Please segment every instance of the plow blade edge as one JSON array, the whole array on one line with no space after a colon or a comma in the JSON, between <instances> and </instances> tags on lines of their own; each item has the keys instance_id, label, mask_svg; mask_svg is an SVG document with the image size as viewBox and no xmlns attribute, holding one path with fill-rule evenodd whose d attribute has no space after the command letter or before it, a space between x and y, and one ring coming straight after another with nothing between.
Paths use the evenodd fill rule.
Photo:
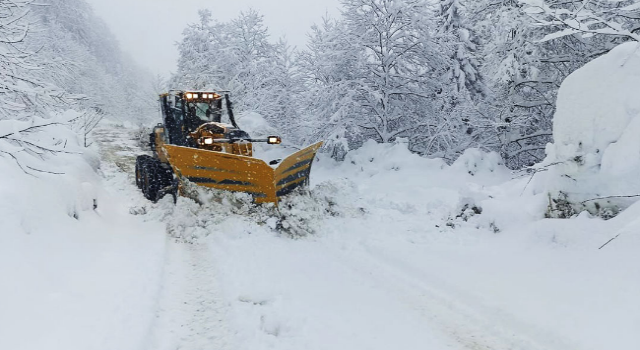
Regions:
<instances>
[{"instance_id":1,"label":"plow blade edge","mask_svg":"<svg viewBox=\"0 0 640 350\"><path fill-rule=\"evenodd\" d=\"M247 193L252 195L256 203L278 202L279 198L291 192L301 186L308 185L311 166L317 151L322 145L321 141L286 157L275 170L261 159L213 151L170 145L164 146L169 162L176 175L198 185L223 190Z\"/></svg>"}]
</instances>

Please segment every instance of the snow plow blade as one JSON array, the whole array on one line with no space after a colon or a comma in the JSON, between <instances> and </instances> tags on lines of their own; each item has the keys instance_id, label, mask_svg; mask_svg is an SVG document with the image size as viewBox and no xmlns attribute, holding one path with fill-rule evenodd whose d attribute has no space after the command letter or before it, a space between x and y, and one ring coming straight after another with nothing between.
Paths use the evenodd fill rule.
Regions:
<instances>
[{"instance_id":1,"label":"snow plow blade","mask_svg":"<svg viewBox=\"0 0 640 350\"><path fill-rule=\"evenodd\" d=\"M289 156L280 163L278 167L274 169L261 159L226 153L172 145L164 145L168 160L175 174L181 179L186 179L198 185L223 190L248 193L253 196L255 203L278 203L281 197L301 186L308 185L311 166L318 149L323 145L321 141Z\"/></svg>"}]
</instances>

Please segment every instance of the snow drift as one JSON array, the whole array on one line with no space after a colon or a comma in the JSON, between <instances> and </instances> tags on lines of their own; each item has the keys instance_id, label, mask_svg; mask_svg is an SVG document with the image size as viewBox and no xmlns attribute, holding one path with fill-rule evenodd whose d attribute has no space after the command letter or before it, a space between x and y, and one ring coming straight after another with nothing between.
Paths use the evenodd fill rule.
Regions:
<instances>
[{"instance_id":1,"label":"snow drift","mask_svg":"<svg viewBox=\"0 0 640 350\"><path fill-rule=\"evenodd\" d=\"M547 147L547 158L539 167L550 167L550 171L545 175L540 183L540 190L561 191L575 202L606 196L636 194L640 193L640 123L640 95L637 84L640 80L640 43L630 41L615 48L605 55L594 60L572 74L564 81L559 91L553 131L554 143Z\"/></svg>"},{"instance_id":2,"label":"snow drift","mask_svg":"<svg viewBox=\"0 0 640 350\"><path fill-rule=\"evenodd\" d=\"M61 151L54 155L45 153L41 157L30 155L19 143L0 140L0 285L0 349L138 349L153 319L154 306L162 265L164 238L162 225L143 224L135 220L121 204L127 198L115 198L105 190L99 171L100 160L97 152L81 147L77 135L64 125L52 125L27 133L16 133L35 123L0 120L0 129L12 132L12 138ZM71 111L60 117L67 120L79 114ZM5 153L11 151L20 162ZM93 207L96 199L99 208Z\"/></svg>"}]
</instances>

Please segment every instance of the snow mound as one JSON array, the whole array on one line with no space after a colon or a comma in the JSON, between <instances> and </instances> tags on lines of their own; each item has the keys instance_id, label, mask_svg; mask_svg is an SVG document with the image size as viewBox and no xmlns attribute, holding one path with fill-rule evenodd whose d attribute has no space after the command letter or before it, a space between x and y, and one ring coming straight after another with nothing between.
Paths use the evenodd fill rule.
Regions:
<instances>
[{"instance_id":1,"label":"snow mound","mask_svg":"<svg viewBox=\"0 0 640 350\"><path fill-rule=\"evenodd\" d=\"M564 81L558 94L557 111L554 118L553 133L555 143L554 148L556 160L574 160L570 166L564 167L568 174L588 171L593 172L599 170L610 173L618 169L631 170L640 168L640 139L629 137L629 132L637 135L640 112L640 97L637 86L640 79L640 48L637 42L621 44L607 54L594 60L572 74Z\"/></svg>"},{"instance_id":2,"label":"snow mound","mask_svg":"<svg viewBox=\"0 0 640 350\"><path fill-rule=\"evenodd\" d=\"M629 205L629 201L584 202L601 197L640 194L640 137L640 98L637 87L640 76L640 45L635 41L618 46L605 55L594 60L572 74L563 83L559 92L553 134L555 143L547 146L547 158L539 167L549 167L549 171L537 178L537 186L540 191L548 190L557 200L549 204L570 216L585 209L595 213L603 210L602 205L612 207L616 211Z\"/></svg>"},{"instance_id":3,"label":"snow mound","mask_svg":"<svg viewBox=\"0 0 640 350\"><path fill-rule=\"evenodd\" d=\"M440 172L446 177L452 176L461 181L469 180L469 176L480 177L474 181L486 179L493 183L497 178L500 183L509 180L511 176L510 171L505 167L500 155L494 152L487 152L477 149L468 149L449 167L443 159L437 158L426 158L411 152L407 143L403 138L394 143L378 143L372 140L366 141L363 146L348 153L340 166L342 171L363 173L368 176L393 174L399 172L406 176L416 172L425 174L435 172Z\"/></svg>"},{"instance_id":4,"label":"snow mound","mask_svg":"<svg viewBox=\"0 0 640 350\"><path fill-rule=\"evenodd\" d=\"M44 120L34 118L30 121L0 121L0 128L12 132L11 141L0 140L0 150L18 149L13 157L0 151L0 275L15 287L0 289L0 349L42 349L53 343L60 349L134 349L142 342L155 315L155 299L161 275L165 239L161 232L154 234L162 226L153 224L146 225L121 210L121 204L129 202L131 197L117 196L105 189L103 179L94 171L101 164L96 154L81 147L79 137L64 123L81 114L72 111ZM58 151L54 154L46 153L36 156L27 151L29 143Z\"/></svg>"},{"instance_id":5,"label":"snow mound","mask_svg":"<svg viewBox=\"0 0 640 350\"><path fill-rule=\"evenodd\" d=\"M359 148L348 153L345 158L344 163L345 167L361 171L370 176L391 171L417 170L428 168L434 170L441 170L446 168L446 163L441 159L432 159L424 158L416 154L409 151L406 143L403 139L399 139L396 143L378 143L373 140L368 140Z\"/></svg>"},{"instance_id":6,"label":"snow mound","mask_svg":"<svg viewBox=\"0 0 640 350\"><path fill-rule=\"evenodd\" d=\"M473 176L479 175L482 176L490 176L498 174L508 174L509 170L504 166L504 162L500 156L500 155L495 152L488 152L488 153L476 148L472 148L464 151L464 153L451 165L451 169L460 170L465 172Z\"/></svg>"},{"instance_id":7,"label":"snow mound","mask_svg":"<svg viewBox=\"0 0 640 350\"><path fill-rule=\"evenodd\" d=\"M5 201L0 202L0 213L15 212L16 216L11 217L3 222L24 220L33 223L41 223L49 219L56 221L59 216L67 216L76 220L84 211L92 210L97 196L94 189L99 179L94 171L99 165L99 160L95 159L96 155L80 146L79 137L65 124L81 115L74 110L52 115L51 119L33 118L28 121L6 120L0 121L0 136L9 136L0 140L0 172L7 181L0 182L0 195Z\"/></svg>"},{"instance_id":8,"label":"snow mound","mask_svg":"<svg viewBox=\"0 0 640 350\"><path fill-rule=\"evenodd\" d=\"M248 133L253 138L265 138L269 136L280 136L282 133L275 128L258 113L254 112L249 112L240 114L237 121L240 128ZM292 148L290 143L287 139L283 139L283 143L279 145L271 145L264 143L254 143L253 146L254 152L253 156L263 160L268 163L274 160L286 158L289 155L297 151L299 148Z\"/></svg>"},{"instance_id":9,"label":"snow mound","mask_svg":"<svg viewBox=\"0 0 640 350\"><path fill-rule=\"evenodd\" d=\"M238 118L238 123L241 129L249 133L252 137L257 138L275 135L279 134L273 126L272 126L265 120L263 116L258 113L252 112L242 113Z\"/></svg>"},{"instance_id":10,"label":"snow mound","mask_svg":"<svg viewBox=\"0 0 640 350\"><path fill-rule=\"evenodd\" d=\"M341 178L322 182L309 191L300 189L282 198L278 207L271 204L254 205L251 196L245 193L231 192L208 188L186 183L183 188L187 196L177 198L178 203L174 205L172 197L166 197L152 206L162 210L134 210L134 214L146 214L149 218L167 223L167 232L173 237L181 241L192 243L205 238L213 233L219 232L229 225L241 225L256 228L261 227L268 231L293 237L302 237L320 232L326 221L336 217L360 217L364 213L362 208L353 206L358 202L353 200L356 190L355 184L347 179Z\"/></svg>"}]
</instances>

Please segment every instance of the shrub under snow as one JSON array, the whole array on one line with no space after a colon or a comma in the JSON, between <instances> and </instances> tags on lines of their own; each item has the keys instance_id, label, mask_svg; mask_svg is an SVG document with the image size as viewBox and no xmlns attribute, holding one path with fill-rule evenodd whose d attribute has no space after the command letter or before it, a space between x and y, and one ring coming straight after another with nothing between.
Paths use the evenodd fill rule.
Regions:
<instances>
[{"instance_id":1,"label":"shrub under snow","mask_svg":"<svg viewBox=\"0 0 640 350\"><path fill-rule=\"evenodd\" d=\"M66 219L77 219L83 211L92 210L96 199L95 186L99 180L95 171L99 164L94 153L80 146L79 137L63 123L80 115L76 112L69 111L48 120L36 118L32 121L0 120L0 136L10 134L8 138L0 140L0 171L3 175L3 180L0 184L0 213L4 214L1 226L27 222L31 225L49 225L53 222L61 223ZM9 232L22 232L16 227ZM44 127L29 128L37 125L49 125ZM28 227L23 229L28 232Z\"/></svg>"}]
</instances>

